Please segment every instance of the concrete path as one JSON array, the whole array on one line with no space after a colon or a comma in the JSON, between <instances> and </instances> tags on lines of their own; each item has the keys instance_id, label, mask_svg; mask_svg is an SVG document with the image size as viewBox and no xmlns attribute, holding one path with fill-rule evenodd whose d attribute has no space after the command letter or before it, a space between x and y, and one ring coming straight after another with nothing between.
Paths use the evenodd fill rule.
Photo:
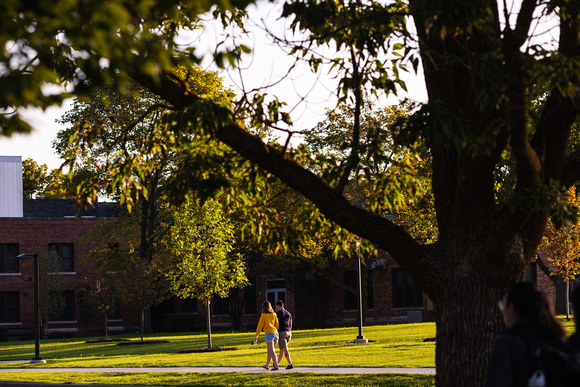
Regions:
<instances>
[{"instance_id":1,"label":"concrete path","mask_svg":"<svg viewBox=\"0 0 580 387\"><path fill-rule=\"evenodd\" d=\"M127 373L147 372L198 373L209 373L213 372L222 373L231 372L254 373L283 373L296 372L305 373L309 372L316 373L356 374L375 373L395 373L418 374L435 374L435 368L364 368L314 367L300 367L296 366L293 370L287 370L283 366L277 371L269 371L259 367L152 367L130 368L26 368L0 369L0 373L13 372L104 372Z\"/></svg>"}]
</instances>

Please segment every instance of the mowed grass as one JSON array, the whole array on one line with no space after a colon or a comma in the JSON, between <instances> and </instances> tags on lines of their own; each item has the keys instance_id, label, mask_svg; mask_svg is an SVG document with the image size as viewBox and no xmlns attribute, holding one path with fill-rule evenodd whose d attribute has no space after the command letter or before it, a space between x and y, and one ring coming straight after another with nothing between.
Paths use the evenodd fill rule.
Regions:
<instances>
[{"instance_id":1,"label":"mowed grass","mask_svg":"<svg viewBox=\"0 0 580 387\"><path fill-rule=\"evenodd\" d=\"M152 335L146 340L168 340L168 343L125 346L116 346L117 342L101 343L87 343L85 341L98 338L41 340L41 356L48 361L46 365L31 365L27 363L0 364L0 382L36 382L61 383L169 386L262 386L267 387L302 386L306 387L323 386L390 386L394 387L413 386L434 386L434 375L382 374L326 374L267 372L254 374L234 373L181 373L177 372L143 373L18 372L2 372L1 368L88 367L249 366L259 366L265 362L265 344L250 345L253 332L214 332L212 345L222 347L235 347L239 350L208 353L177 354L178 351L202 348L207 345L206 333L199 332L190 334ZM291 347L292 358L296 366L321 367L434 367L434 342L422 341L435 336L435 325L431 323L405 325L364 327L364 335L374 343L367 345L348 345L358 334L357 328L342 328L294 331ZM34 342L0 342L0 361L15 361L33 358ZM563 321L570 334L574 331L574 321ZM134 336L115 336L138 341Z\"/></svg>"},{"instance_id":2,"label":"mowed grass","mask_svg":"<svg viewBox=\"0 0 580 387\"><path fill-rule=\"evenodd\" d=\"M118 373L41 373L23 372L6 374L0 373L0 382L13 382L26 383L30 382L90 384L136 385L163 386L247 386L282 387L302 386L307 387L330 386L360 386L368 387L391 386L396 387L411 386L426 387L435 385L433 375L374 374L325 374L303 373L264 373L260 374L228 373L141 373L134 374Z\"/></svg>"},{"instance_id":3,"label":"mowed grass","mask_svg":"<svg viewBox=\"0 0 580 387\"><path fill-rule=\"evenodd\" d=\"M217 352L180 354L179 351L198 349L207 346L207 336L203 331L190 334L152 335L145 340L167 340L167 343L141 345L119 346L117 342L103 342L89 343L85 341L99 338L51 339L41 341L41 355L48 363L44 365L19 364L18 367L115 367L236 366L259 366L265 362L266 350L262 335L260 344L252 346L253 332L214 332L212 336L212 345L223 348L234 347L238 350ZM435 337L435 325L431 323L397 325L364 327L363 334L373 343L366 345L349 345L358 334L357 328L338 328L294 331L290 347L293 364L310 367L434 367L434 342L423 342L427 338ZM34 342L0 342L0 361L15 361L32 359L34 352ZM0 368L14 368L15 364L0 364ZM127 338L138 341L135 336L115 336L115 338Z\"/></svg>"},{"instance_id":4,"label":"mowed grass","mask_svg":"<svg viewBox=\"0 0 580 387\"><path fill-rule=\"evenodd\" d=\"M324 374L275 372L254 374L234 373L135 373L23 372L2 372L2 369L19 368L149 367L210 366L241 366L258 367L265 362L266 350L262 334L260 344L252 346L253 332L215 332L212 336L212 345L224 348L238 348L234 351L179 354L179 351L197 349L207 346L207 337L205 332L157 335L148 336L145 340L167 340L168 343L122 346L118 346L116 342L85 342L99 338L51 339L41 341L41 356L48 362L43 365L31 365L27 363L0 363L0 382L35 382L95 384L193 386L394 386L434 386L434 375L366 374ZM290 347L292 359L298 370L302 367L434 367L434 343L422 341L435 336L435 325L432 323L365 327L363 333L372 343L367 345L349 345L358 335L358 328L342 328L307 330L294 330ZM0 342L0 361L30 360L34 353L34 341L21 342ZM117 336L113 338L127 338L138 342L136 336Z\"/></svg>"}]
</instances>

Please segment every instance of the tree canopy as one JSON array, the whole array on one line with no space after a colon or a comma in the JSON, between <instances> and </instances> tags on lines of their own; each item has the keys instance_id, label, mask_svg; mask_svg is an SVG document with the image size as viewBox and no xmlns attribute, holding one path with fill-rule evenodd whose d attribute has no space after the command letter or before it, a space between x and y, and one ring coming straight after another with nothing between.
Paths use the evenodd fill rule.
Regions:
<instances>
[{"instance_id":1,"label":"tree canopy","mask_svg":"<svg viewBox=\"0 0 580 387\"><path fill-rule=\"evenodd\" d=\"M67 178L60 169L54 169L49 172L46 164L39 165L37 162L29 158L22 161L22 172L23 194L24 198L30 199L34 198L45 199L49 198L56 199L71 199L77 197L77 185L82 181L88 177L80 173L74 173L71 178Z\"/></svg>"},{"instance_id":2,"label":"tree canopy","mask_svg":"<svg viewBox=\"0 0 580 387\"><path fill-rule=\"evenodd\" d=\"M308 150L305 146L289 147L291 116L283 103L260 92L245 93L237 103L226 103L194 90L187 75L175 70L179 66L190 67L204 56L195 42L183 46L175 39L178 33L198 27L201 15L213 17L244 32L244 18L253 0L107 1L69 0L33 3L16 0L0 5L0 80L0 130L3 135L31 130L17 109L29 106L47 107L73 95L85 99L94 87L104 85L125 92L131 79L164 101L163 136L152 140L151 149L161 152L169 145L175 149L188 146L183 133L194 133L209 140L181 165L172 191L176 200L194 187L207 196L232 180L218 178L219 173L238 176L240 185L250 189L241 196L229 196L230 203L249 203L274 176L307 199L302 216L306 228L333 237L340 248L348 250L353 234L360 236L363 247L385 249L430 296L436 307L437 337L437 386L482 385L493 338L503 326L496 304L508 285L523 278L524 271L534 256L551 213L562 213L565 191L580 179L580 153L567 147L580 107L580 6L573 0L523 1L514 4L494 1L414 0L381 3L368 0L284 0L281 17L288 19L294 36L274 40L296 58L309 64L313 72L329 71L338 79L337 100L353 105L353 121L342 160ZM389 171L377 176L366 175L366 155L386 152L375 147L385 140L361 141L361 117L365 104L374 95L396 95L407 88L401 74L416 71L424 77L429 101L416 106L409 117L388 129L399 134L398 145L411 149L418 141L426 143L437 229L437 241L423 243L391 219L351 201L347 193L351 182L366 182L377 204L403 186L390 179L405 182L418 166L409 165L402 175ZM231 40L217 43L213 58L217 65L236 65L238 58L252 50L231 34ZM498 200L496 178L508 155L513 161L513 187ZM115 179L127 197L142 187L127 184L135 173L122 168ZM281 143L270 142L255 134L260 127L270 127L281 133ZM211 154L213 140L230 147ZM530 104L540 95L546 95L533 110ZM251 163L232 159L232 151ZM267 220L263 213L255 213L257 220Z\"/></svg>"}]
</instances>

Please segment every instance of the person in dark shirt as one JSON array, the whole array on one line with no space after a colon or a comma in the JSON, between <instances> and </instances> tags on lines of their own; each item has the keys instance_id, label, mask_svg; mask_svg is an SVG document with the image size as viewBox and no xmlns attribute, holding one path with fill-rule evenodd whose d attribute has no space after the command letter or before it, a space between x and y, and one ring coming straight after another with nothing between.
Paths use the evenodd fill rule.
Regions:
<instances>
[{"instance_id":1,"label":"person in dark shirt","mask_svg":"<svg viewBox=\"0 0 580 387\"><path fill-rule=\"evenodd\" d=\"M513 285L508 291L500 304L507 330L497 336L494 342L486 376L485 387L526 387L534 370L531 361L533 357L530 346L525 338L532 340L562 344L566 336L566 331L560 322L556 318L545 294L537 290L535 286L526 282L521 282Z\"/></svg>"},{"instance_id":2,"label":"person in dark shirt","mask_svg":"<svg viewBox=\"0 0 580 387\"><path fill-rule=\"evenodd\" d=\"M279 342L278 342L280 350L278 357L278 364L282 360L285 355L288 364L287 369L294 369L288 349L288 345L290 341L292 336L291 332L292 326L292 315L288 311L284 309L284 302L280 299L276 304L277 313L276 311L279 322Z\"/></svg>"},{"instance_id":3,"label":"person in dark shirt","mask_svg":"<svg viewBox=\"0 0 580 387\"><path fill-rule=\"evenodd\" d=\"M572 311L574 316L575 324L575 333L571 335L566 344L567 348L573 352L580 353L580 286L576 285L572 293L571 297Z\"/></svg>"}]
</instances>

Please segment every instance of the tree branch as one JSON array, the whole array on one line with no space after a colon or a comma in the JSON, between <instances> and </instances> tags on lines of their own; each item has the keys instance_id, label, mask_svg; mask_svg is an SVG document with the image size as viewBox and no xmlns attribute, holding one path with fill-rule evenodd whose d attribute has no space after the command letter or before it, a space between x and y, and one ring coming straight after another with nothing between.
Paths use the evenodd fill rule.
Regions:
<instances>
[{"instance_id":1,"label":"tree branch","mask_svg":"<svg viewBox=\"0 0 580 387\"><path fill-rule=\"evenodd\" d=\"M408 255L407 249L414 250L418 245L408 233L392 222L382 217L352 205L345 197L329 186L320 178L313 173L301 166L274 147L265 144L258 138L250 134L235 124L229 124L218 129L216 133L217 138L229 146L245 158L277 176L289 187L299 192L316 205L327 218L363 238L371 240L382 240L381 247L395 256Z\"/></svg>"},{"instance_id":2,"label":"tree branch","mask_svg":"<svg viewBox=\"0 0 580 387\"><path fill-rule=\"evenodd\" d=\"M348 199L327 184L319 177L290 158L283 152L272 146L265 144L258 138L247 132L236 123L231 123L217 128L215 135L217 139L229 146L243 157L279 177L286 185L295 190L314 203L319 210L330 220L365 239L379 241L378 247L387 251L401 264L409 265L416 258L418 249L423 247L417 242L401 227L389 220L376 214L357 207L350 203ZM177 108L185 109L201 99L185 88L184 84L174 77L165 75L161 75L156 79L140 74L131 74L133 79Z\"/></svg>"},{"instance_id":3,"label":"tree branch","mask_svg":"<svg viewBox=\"0 0 580 387\"><path fill-rule=\"evenodd\" d=\"M515 29L511 31L507 28L501 45L505 60L505 65L508 82L506 94L506 104L508 108L508 113L511 136L511 146L517 163L517 190L521 192L527 189L536 189L540 186L542 166L538 156L532 147L529 140L529 119L528 106L529 100L527 75L523 55L520 48L526 40L533 17L533 12L535 8L535 0L524 0L518 17Z\"/></svg>"},{"instance_id":4,"label":"tree branch","mask_svg":"<svg viewBox=\"0 0 580 387\"><path fill-rule=\"evenodd\" d=\"M361 78L357 59L354 46L350 47L351 58L353 65L353 79L355 83L355 87L353 91L355 98L355 107L353 129L351 141L351 153L347 160L343 174L340 179L337 188L338 192L342 193L347 185L350 178L350 175L355 166L360 162L360 117L362 101Z\"/></svg>"},{"instance_id":5,"label":"tree branch","mask_svg":"<svg viewBox=\"0 0 580 387\"><path fill-rule=\"evenodd\" d=\"M522 5L522 11L518 19L517 26L511 36L506 36L504 51L512 82L508 87L509 106L516 121L512 122L512 147L518 163L518 191L529 196L530 192L540 192L539 187L559 180L565 188L580 180L580 150L565 159L566 145L569 138L571 127L575 121L580 107L575 102L574 96L566 96L556 86L548 96L531 142L527 143L527 130L522 126L525 116L523 110L527 108L522 97L524 83L516 81L525 72L520 70L518 64L521 53L517 45L522 43L522 32L529 28L533 12L533 1L525 1ZM526 229L522 230L523 237L530 241L529 246L538 245L547 216L546 211L541 212L535 211L530 204L516 203L517 211L504 214L499 221L500 225L498 235L503 236L494 244L497 246L508 242L513 235L514 230L518 230L532 215L538 217L538 221L527 222ZM561 20L559 53L565 57L579 55L579 45L580 37L577 23L571 21ZM574 77L575 72L571 71L571 79L565 80L572 84L578 84L578 79ZM515 107L517 98L521 98L521 107ZM513 52L506 52L509 47ZM532 254L531 250L525 254Z\"/></svg>"},{"instance_id":6,"label":"tree branch","mask_svg":"<svg viewBox=\"0 0 580 387\"><path fill-rule=\"evenodd\" d=\"M544 183L550 183L552 179L560 180L566 188L579 179L575 176L574 167L576 157L573 153L565 161L566 145L569 138L571 128L575 121L580 110L580 106L577 102L579 81L577 71L569 71L570 79L564 79L565 83L575 85L575 95L565 95L561 89L554 89L547 100L533 140L533 145L537 152L544 160ZM580 33L578 23L574 21L561 16L559 44L559 54L566 59L580 56Z\"/></svg>"}]
</instances>

